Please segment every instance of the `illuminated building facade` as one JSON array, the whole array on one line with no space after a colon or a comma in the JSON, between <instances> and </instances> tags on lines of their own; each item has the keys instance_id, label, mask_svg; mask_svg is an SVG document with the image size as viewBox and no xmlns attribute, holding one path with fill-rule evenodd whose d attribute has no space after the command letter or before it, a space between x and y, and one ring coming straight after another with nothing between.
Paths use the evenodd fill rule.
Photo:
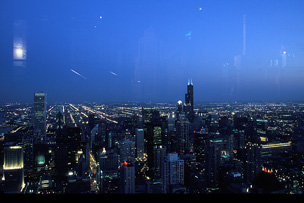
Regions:
<instances>
[{"instance_id":1,"label":"illuminated building facade","mask_svg":"<svg viewBox=\"0 0 304 203\"><path fill-rule=\"evenodd\" d=\"M3 179L5 182L5 189L9 191L6 192L14 192L12 193L20 192L24 187L24 169L23 154L23 150L22 146L15 145L15 143L11 142L7 142L9 143L5 143L4 150L4 156L3 175Z\"/></svg>"},{"instance_id":2,"label":"illuminated building facade","mask_svg":"<svg viewBox=\"0 0 304 203\"><path fill-rule=\"evenodd\" d=\"M264 139L266 141L268 140L267 133L268 122L267 119L257 118L256 120L257 130L256 128L257 132L257 135L260 139L263 143Z\"/></svg>"},{"instance_id":3,"label":"illuminated building facade","mask_svg":"<svg viewBox=\"0 0 304 203\"><path fill-rule=\"evenodd\" d=\"M292 142L290 141L288 142L269 142L266 144L262 144L261 147L261 155L263 159L268 158L268 159L272 156L276 156L285 151L292 151Z\"/></svg>"}]
</instances>

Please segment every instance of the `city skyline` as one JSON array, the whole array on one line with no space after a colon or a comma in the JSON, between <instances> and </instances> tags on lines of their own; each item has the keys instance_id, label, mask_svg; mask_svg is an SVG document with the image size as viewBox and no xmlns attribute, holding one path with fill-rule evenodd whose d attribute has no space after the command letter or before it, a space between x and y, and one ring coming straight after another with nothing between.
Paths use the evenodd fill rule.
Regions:
<instances>
[{"instance_id":1,"label":"city skyline","mask_svg":"<svg viewBox=\"0 0 304 203\"><path fill-rule=\"evenodd\" d=\"M0 7L0 193L39 194L303 194L304 177L304 0L298 0L134 0L99 0L81 1L2 0Z\"/></svg>"},{"instance_id":2,"label":"city skyline","mask_svg":"<svg viewBox=\"0 0 304 203\"><path fill-rule=\"evenodd\" d=\"M0 33L1 53L0 67L1 95L0 102L31 102L30 94L39 91L48 92L50 102L141 102L174 102L184 97L180 90L188 79L192 78L198 90L195 96L195 102L251 101L300 101L304 99L303 91L304 85L303 36L304 26L302 21L304 4L301 0L284 1L286 0L230 1L160 1L95 1L84 3L72 1L39 2L34 0L28 2L16 1L2 1L0 21L4 32Z\"/></svg>"},{"instance_id":3,"label":"city skyline","mask_svg":"<svg viewBox=\"0 0 304 203\"><path fill-rule=\"evenodd\" d=\"M191 78L188 82L184 102L180 100L175 104L161 103L140 104L134 103L99 104L95 103L74 104L70 103L47 105L46 93L38 92L34 94L33 105L16 103L0 105L1 120L0 151L0 164L3 177L0 181L0 191L7 193L40 194L155 194L262 194L266 193L279 194L302 194L304 185L303 167L304 159L303 135L304 117L304 102L256 102L244 103L232 102L196 104L193 100L196 90Z\"/></svg>"}]
</instances>

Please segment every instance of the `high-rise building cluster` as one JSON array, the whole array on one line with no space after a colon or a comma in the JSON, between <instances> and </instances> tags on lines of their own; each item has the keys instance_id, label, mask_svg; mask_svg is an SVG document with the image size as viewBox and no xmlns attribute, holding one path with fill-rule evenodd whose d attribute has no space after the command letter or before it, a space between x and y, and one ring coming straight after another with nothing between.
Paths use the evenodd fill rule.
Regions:
<instances>
[{"instance_id":1,"label":"high-rise building cluster","mask_svg":"<svg viewBox=\"0 0 304 203\"><path fill-rule=\"evenodd\" d=\"M180 100L175 104L158 103L154 104L75 104L68 103L51 105L47 103L46 93L40 92L34 93L34 104L8 104L1 106L0 111L2 116L0 144L1 148L1 173L0 190L6 193L33 193L38 194L69 193L128 194L149 193L168 194L175 193L198 194L213 193L302 193L304 185L304 105L300 103L218 103L194 104L194 86L191 78L188 82L184 103Z\"/></svg>"}]
</instances>

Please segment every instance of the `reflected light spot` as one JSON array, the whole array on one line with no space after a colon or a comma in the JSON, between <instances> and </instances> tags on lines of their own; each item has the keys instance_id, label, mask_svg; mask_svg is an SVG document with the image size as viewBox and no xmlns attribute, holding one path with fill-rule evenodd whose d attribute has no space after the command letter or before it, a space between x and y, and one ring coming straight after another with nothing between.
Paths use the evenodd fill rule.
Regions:
<instances>
[{"instance_id":1,"label":"reflected light spot","mask_svg":"<svg viewBox=\"0 0 304 203\"><path fill-rule=\"evenodd\" d=\"M23 59L24 57L24 50L21 48L15 48L14 51L14 59Z\"/></svg>"}]
</instances>

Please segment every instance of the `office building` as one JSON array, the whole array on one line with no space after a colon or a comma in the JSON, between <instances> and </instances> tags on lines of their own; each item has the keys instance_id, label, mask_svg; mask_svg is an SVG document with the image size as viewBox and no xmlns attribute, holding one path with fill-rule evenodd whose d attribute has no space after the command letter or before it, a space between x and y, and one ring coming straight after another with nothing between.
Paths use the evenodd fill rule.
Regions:
<instances>
[{"instance_id":1,"label":"office building","mask_svg":"<svg viewBox=\"0 0 304 203\"><path fill-rule=\"evenodd\" d=\"M154 179L160 179L162 175L162 163L164 162L166 155L166 149L165 147L161 145L157 145L154 149Z\"/></svg>"},{"instance_id":2,"label":"office building","mask_svg":"<svg viewBox=\"0 0 304 203\"><path fill-rule=\"evenodd\" d=\"M194 133L194 145L193 143L194 149L194 154L196 157L197 162L203 166L205 162L205 155L206 153L205 148L207 143L208 133L207 131L206 133L204 129L201 129L203 130Z\"/></svg>"},{"instance_id":3,"label":"office building","mask_svg":"<svg viewBox=\"0 0 304 203\"><path fill-rule=\"evenodd\" d=\"M183 103L180 99L177 103L177 109L175 115L176 118L179 118L179 116L182 112L183 114Z\"/></svg>"},{"instance_id":4,"label":"office building","mask_svg":"<svg viewBox=\"0 0 304 203\"><path fill-rule=\"evenodd\" d=\"M120 170L120 193L125 194L131 194L135 193L135 167L132 163L125 161L121 163Z\"/></svg>"},{"instance_id":5,"label":"office building","mask_svg":"<svg viewBox=\"0 0 304 203\"><path fill-rule=\"evenodd\" d=\"M192 184L190 176L191 176L191 174L196 172L197 171L196 166L197 160L196 162L196 157L193 153L189 153L187 154L183 154L179 155L179 158L183 160L184 160L184 187L185 185L188 189L191 184Z\"/></svg>"},{"instance_id":6,"label":"office building","mask_svg":"<svg viewBox=\"0 0 304 203\"><path fill-rule=\"evenodd\" d=\"M221 151L223 150L224 140L219 137L215 136L214 136L209 139L208 138L207 144L205 150L205 156L206 170L207 184L208 188L218 188L219 186L219 168L221 161Z\"/></svg>"},{"instance_id":7,"label":"office building","mask_svg":"<svg viewBox=\"0 0 304 203\"><path fill-rule=\"evenodd\" d=\"M157 110L153 107L143 107L142 110L142 117L144 126L148 124L155 123L159 122L159 116L160 118L159 111Z\"/></svg>"},{"instance_id":8,"label":"office building","mask_svg":"<svg viewBox=\"0 0 304 203\"><path fill-rule=\"evenodd\" d=\"M167 126L167 131L170 136L171 132L175 130L175 122L176 118L174 114L175 113L170 113L167 118L168 128Z\"/></svg>"},{"instance_id":9,"label":"office building","mask_svg":"<svg viewBox=\"0 0 304 203\"><path fill-rule=\"evenodd\" d=\"M58 109L56 116L56 141L55 156L56 170L57 176L57 180L61 180L65 179L65 177L68 171L68 141L66 133L66 126L64 125L63 118L63 114L60 109L59 111Z\"/></svg>"},{"instance_id":10,"label":"office building","mask_svg":"<svg viewBox=\"0 0 304 203\"><path fill-rule=\"evenodd\" d=\"M258 176L261 171L262 167L261 160L261 145L254 143L248 142L245 147L244 150L244 156L243 161L244 167L243 165L244 171L244 181L247 183L252 183L253 180Z\"/></svg>"},{"instance_id":11,"label":"office building","mask_svg":"<svg viewBox=\"0 0 304 203\"><path fill-rule=\"evenodd\" d=\"M181 114L180 115L180 116L176 123L176 131L178 142L178 150L179 154L183 153L187 153L189 152L191 147L190 138L190 123L186 117Z\"/></svg>"},{"instance_id":12,"label":"office building","mask_svg":"<svg viewBox=\"0 0 304 203\"><path fill-rule=\"evenodd\" d=\"M144 156L144 130L141 128L137 129L136 130L136 156L138 160L143 160Z\"/></svg>"},{"instance_id":13,"label":"office building","mask_svg":"<svg viewBox=\"0 0 304 203\"><path fill-rule=\"evenodd\" d=\"M188 81L187 89L187 93L185 95L184 112L187 119L191 122L193 122L194 116L194 111L193 104L194 106L193 99L193 87L192 78L190 81Z\"/></svg>"},{"instance_id":14,"label":"office building","mask_svg":"<svg viewBox=\"0 0 304 203\"><path fill-rule=\"evenodd\" d=\"M207 119L208 128L209 132L217 132L217 131L219 128L219 117L218 113L213 113L209 114L209 115Z\"/></svg>"},{"instance_id":15,"label":"office building","mask_svg":"<svg viewBox=\"0 0 304 203\"><path fill-rule=\"evenodd\" d=\"M99 124L96 124L91 131L90 142L90 148L92 149L94 147L94 152L95 150L94 144L95 146L95 140L97 136L98 138L99 128Z\"/></svg>"},{"instance_id":16,"label":"office building","mask_svg":"<svg viewBox=\"0 0 304 203\"><path fill-rule=\"evenodd\" d=\"M127 140L121 142L120 145L120 162L127 161L131 163L134 163L135 161L135 142L127 139Z\"/></svg>"},{"instance_id":17,"label":"office building","mask_svg":"<svg viewBox=\"0 0 304 203\"><path fill-rule=\"evenodd\" d=\"M256 121L256 130L258 138L260 138L261 141L266 141L268 140L267 131L268 123L267 119L263 118L257 118Z\"/></svg>"},{"instance_id":18,"label":"office building","mask_svg":"<svg viewBox=\"0 0 304 203\"><path fill-rule=\"evenodd\" d=\"M162 173L163 189L163 193L169 193L171 192L171 188L177 185L184 185L184 160L183 160L179 158L177 153L169 153L166 158L162 165Z\"/></svg>"},{"instance_id":19,"label":"office building","mask_svg":"<svg viewBox=\"0 0 304 203\"><path fill-rule=\"evenodd\" d=\"M62 130L64 125L65 125L64 116L62 111L60 110L62 109L58 109L56 115L56 130Z\"/></svg>"},{"instance_id":20,"label":"office building","mask_svg":"<svg viewBox=\"0 0 304 203\"><path fill-rule=\"evenodd\" d=\"M100 170L102 170L104 178L105 177L109 177L111 178L118 177L119 159L119 155L112 150L105 151L105 149L103 152L99 154L99 160Z\"/></svg>"},{"instance_id":21,"label":"office building","mask_svg":"<svg viewBox=\"0 0 304 203\"><path fill-rule=\"evenodd\" d=\"M153 149L154 151L154 146L163 144L162 143L161 127L159 111L154 108L149 108L147 107L142 109L142 114L144 126L144 130L145 148L145 152L147 153L148 165L149 169L154 167L154 154Z\"/></svg>"},{"instance_id":22,"label":"office building","mask_svg":"<svg viewBox=\"0 0 304 203\"><path fill-rule=\"evenodd\" d=\"M76 161L75 157L77 156L77 152L82 149L81 144L81 129L78 127L67 127L66 132L67 139L68 141L67 146L68 144L68 164L70 167L71 168L76 166Z\"/></svg>"},{"instance_id":23,"label":"office building","mask_svg":"<svg viewBox=\"0 0 304 203\"><path fill-rule=\"evenodd\" d=\"M40 92L36 92L38 93L34 93L34 143L40 144L44 144L46 141L46 93Z\"/></svg>"},{"instance_id":24,"label":"office building","mask_svg":"<svg viewBox=\"0 0 304 203\"><path fill-rule=\"evenodd\" d=\"M4 146L4 159L3 172L4 188L5 192L12 193L17 193L21 192L25 185L24 184L24 169L23 154L23 150L22 146L15 145L15 143L11 142L6 142Z\"/></svg>"}]
</instances>

